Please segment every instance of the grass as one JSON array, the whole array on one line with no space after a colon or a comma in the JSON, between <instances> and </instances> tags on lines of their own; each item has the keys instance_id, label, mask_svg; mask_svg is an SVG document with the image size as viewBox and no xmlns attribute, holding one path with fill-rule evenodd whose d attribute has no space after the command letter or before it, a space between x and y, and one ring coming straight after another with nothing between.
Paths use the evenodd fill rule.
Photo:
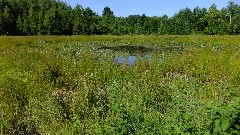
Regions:
<instances>
[{"instance_id":1,"label":"grass","mask_svg":"<svg viewBox=\"0 0 240 135\"><path fill-rule=\"evenodd\" d=\"M1 98L0 111L1 134L125 134L239 134L240 128L240 92L239 88L240 76L240 69L239 36L120 36L70 36L49 36L45 37L38 36L34 37L0 37L0 94ZM97 49L103 46L121 46L123 45L143 46L155 48L174 46L184 46L184 52L153 52L151 61L138 61L133 65L119 64L112 61L115 56L129 55L127 52L114 52L109 50ZM160 57L165 60L159 62Z\"/></svg>"}]
</instances>

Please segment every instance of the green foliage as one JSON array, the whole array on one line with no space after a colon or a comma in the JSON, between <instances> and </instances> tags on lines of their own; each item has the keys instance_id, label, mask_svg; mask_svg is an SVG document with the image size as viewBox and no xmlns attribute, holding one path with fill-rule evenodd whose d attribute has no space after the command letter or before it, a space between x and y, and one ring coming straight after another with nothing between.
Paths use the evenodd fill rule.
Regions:
<instances>
[{"instance_id":1,"label":"green foliage","mask_svg":"<svg viewBox=\"0 0 240 135\"><path fill-rule=\"evenodd\" d=\"M0 13L0 35L160 35L166 34L171 35L187 35L194 34L217 35L236 35L240 33L240 6L232 1L225 7L219 10L214 3L209 9L196 7L192 10L187 8L181 10L172 17L165 16L154 16L152 17L144 15L130 15L127 17L118 17L114 15L113 11L111 11L110 7L105 7L101 16L94 12L89 7L83 8L80 4L73 8L60 0L40 0L42 1L28 0L15 1L9 0L2 0L0 3L1 8Z\"/></svg>"},{"instance_id":2,"label":"green foliage","mask_svg":"<svg viewBox=\"0 0 240 135\"><path fill-rule=\"evenodd\" d=\"M35 37L10 37L0 37L0 87L0 122L1 134L125 134L239 134L240 128L239 120L240 116L240 104L239 79L240 71L239 36L229 36L149 36L79 36L46 37L37 36ZM156 50L151 52L151 61L145 60L137 60L135 64L131 65L114 63L113 58L128 55L132 51L117 52L109 50L99 49L104 46L116 48L123 45L128 45L152 48ZM167 47L171 47L183 46L183 51L156 51ZM133 53L140 56L139 52Z\"/></svg>"},{"instance_id":3,"label":"green foliage","mask_svg":"<svg viewBox=\"0 0 240 135\"><path fill-rule=\"evenodd\" d=\"M13 17L8 6L6 5L2 14L2 27L3 33L7 34L5 35L10 35L12 31L12 29L11 29L13 25Z\"/></svg>"},{"instance_id":4,"label":"green foliage","mask_svg":"<svg viewBox=\"0 0 240 135\"><path fill-rule=\"evenodd\" d=\"M73 25L73 34L78 35L83 34L83 22L84 24L83 19L83 13L84 9L79 5L77 5L74 10L74 13L73 13L75 17L74 16Z\"/></svg>"},{"instance_id":5,"label":"green foliage","mask_svg":"<svg viewBox=\"0 0 240 135\"><path fill-rule=\"evenodd\" d=\"M113 13L109 7L105 7L102 14L102 19L101 21L102 25L103 29L102 27L103 34L112 34L114 29L115 22L115 18Z\"/></svg>"}]
</instances>

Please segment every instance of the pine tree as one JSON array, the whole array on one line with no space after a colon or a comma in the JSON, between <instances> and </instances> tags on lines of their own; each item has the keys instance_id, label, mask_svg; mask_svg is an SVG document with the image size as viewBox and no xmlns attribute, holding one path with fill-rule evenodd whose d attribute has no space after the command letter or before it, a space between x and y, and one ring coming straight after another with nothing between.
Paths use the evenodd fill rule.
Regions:
<instances>
[{"instance_id":1,"label":"pine tree","mask_svg":"<svg viewBox=\"0 0 240 135\"><path fill-rule=\"evenodd\" d=\"M2 20L3 22L2 26L3 25L2 29L3 27L3 33L6 35L11 35L12 33L11 34L12 31L13 17L10 11L10 10L7 5L6 5L4 9L4 11L2 15Z\"/></svg>"},{"instance_id":2,"label":"pine tree","mask_svg":"<svg viewBox=\"0 0 240 135\"><path fill-rule=\"evenodd\" d=\"M84 9L81 7L83 6L77 5L74 10L73 16L74 14L73 27L73 34L78 35L83 34L83 13Z\"/></svg>"}]
</instances>

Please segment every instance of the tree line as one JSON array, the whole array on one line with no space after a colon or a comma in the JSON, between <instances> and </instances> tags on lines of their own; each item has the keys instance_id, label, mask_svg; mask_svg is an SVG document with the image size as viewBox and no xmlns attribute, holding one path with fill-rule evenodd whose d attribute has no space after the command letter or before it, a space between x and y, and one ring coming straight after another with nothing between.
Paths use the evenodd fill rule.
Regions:
<instances>
[{"instance_id":1,"label":"tree line","mask_svg":"<svg viewBox=\"0 0 240 135\"><path fill-rule=\"evenodd\" d=\"M130 15L127 17L116 17L109 7L105 7L101 15L99 15L88 7L84 9L81 5L77 5L73 8L66 3L58 0L0 0L0 35L104 35L108 34L115 35L132 35L130 34L138 35L142 34L147 35L153 34L158 35L169 34L184 35L195 34L216 35L214 34L223 35L233 35L240 34L240 5L233 2L229 2L228 5L220 10L219 11L214 3L209 9L197 7L192 10L188 8L183 9L171 17L165 16L154 16L152 17L144 15Z\"/></svg>"}]
</instances>

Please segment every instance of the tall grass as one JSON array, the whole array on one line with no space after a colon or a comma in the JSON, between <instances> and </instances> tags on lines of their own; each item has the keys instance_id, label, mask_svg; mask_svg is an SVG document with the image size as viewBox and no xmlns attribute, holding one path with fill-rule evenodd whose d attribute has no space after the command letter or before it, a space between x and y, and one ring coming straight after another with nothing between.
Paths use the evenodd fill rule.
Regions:
<instances>
[{"instance_id":1,"label":"tall grass","mask_svg":"<svg viewBox=\"0 0 240 135\"><path fill-rule=\"evenodd\" d=\"M240 128L240 93L239 89L240 73L240 58L238 42L239 38L234 36L191 36L125 36L121 37L109 36L88 36L80 37L75 36L71 37L1 37L0 67L1 123L1 134L124 134L221 134L225 133L234 134L239 134ZM155 47L170 46L184 46L184 52L153 52L151 61L138 61L133 65L113 63L113 57L124 54L107 50L97 50L103 45L107 46L130 45L139 45Z\"/></svg>"},{"instance_id":2,"label":"tall grass","mask_svg":"<svg viewBox=\"0 0 240 135\"><path fill-rule=\"evenodd\" d=\"M19 46L24 45L34 45L40 43L44 43L53 44L60 43L81 42L118 42L129 43L133 42L135 44L139 44L143 43L150 44L157 44L163 42L189 43L199 45L204 44L202 45L210 44L219 45L223 44L228 45L238 45L240 40L240 36L236 35L237 36L226 35L222 36L214 35L210 36L202 35L173 35L153 36L154 35L148 36L131 36L127 35L123 36L111 36L105 35L107 36L19 36L12 38L14 37L8 36L10 37L4 36L0 36L0 40L1 40L0 44L2 49L3 46L8 47L11 45L15 45Z\"/></svg>"}]
</instances>

